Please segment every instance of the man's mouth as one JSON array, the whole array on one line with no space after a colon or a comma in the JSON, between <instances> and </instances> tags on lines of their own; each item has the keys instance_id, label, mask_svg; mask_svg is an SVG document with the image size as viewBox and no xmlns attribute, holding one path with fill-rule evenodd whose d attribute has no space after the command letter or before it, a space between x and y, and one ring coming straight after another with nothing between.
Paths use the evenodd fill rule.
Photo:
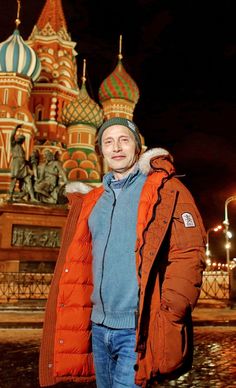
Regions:
<instances>
[{"instance_id":1,"label":"man's mouth","mask_svg":"<svg viewBox=\"0 0 236 388\"><path fill-rule=\"evenodd\" d=\"M121 160L125 158L125 156L123 155L116 155L118 156L113 156L112 159L115 160Z\"/></svg>"}]
</instances>

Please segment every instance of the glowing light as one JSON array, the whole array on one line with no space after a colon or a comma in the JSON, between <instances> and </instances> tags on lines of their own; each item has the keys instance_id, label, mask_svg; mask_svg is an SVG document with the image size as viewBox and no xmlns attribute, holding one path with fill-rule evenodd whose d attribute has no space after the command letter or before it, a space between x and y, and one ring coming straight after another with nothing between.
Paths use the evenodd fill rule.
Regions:
<instances>
[{"instance_id":1,"label":"glowing light","mask_svg":"<svg viewBox=\"0 0 236 388\"><path fill-rule=\"evenodd\" d=\"M207 230L206 237L206 255L208 259L211 255L211 253L209 247L209 236L210 232L217 232L222 229L222 225L217 225L216 227L212 227Z\"/></svg>"}]
</instances>

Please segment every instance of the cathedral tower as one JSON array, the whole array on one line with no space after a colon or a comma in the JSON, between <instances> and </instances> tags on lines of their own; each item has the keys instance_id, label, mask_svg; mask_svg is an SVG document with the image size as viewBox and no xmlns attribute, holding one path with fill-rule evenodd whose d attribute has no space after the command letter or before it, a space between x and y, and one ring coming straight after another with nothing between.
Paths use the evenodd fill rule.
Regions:
<instances>
[{"instance_id":1,"label":"cathedral tower","mask_svg":"<svg viewBox=\"0 0 236 388\"><path fill-rule=\"evenodd\" d=\"M122 60L123 57L122 52L122 36L120 36L119 47L118 62L114 70L102 83L99 89L99 100L103 107L105 119L107 120L115 116L122 117L132 120L134 110L139 98L139 90L137 85L131 77L126 71L123 65Z\"/></svg>"},{"instance_id":2,"label":"cathedral tower","mask_svg":"<svg viewBox=\"0 0 236 388\"><path fill-rule=\"evenodd\" d=\"M95 144L96 130L103 124L103 112L101 108L88 94L86 87L86 61L84 60L82 81L82 85L78 96L76 100L71 102L63 108L62 117L64 124L68 126L68 136L67 151L62 155L63 166L67 173L68 179L74 181L78 180L84 182L96 184L101 182L101 170L99 157L96 153L95 148Z\"/></svg>"},{"instance_id":3,"label":"cathedral tower","mask_svg":"<svg viewBox=\"0 0 236 388\"><path fill-rule=\"evenodd\" d=\"M122 36L120 36L119 44L119 48L118 61L116 66L112 73L103 81L99 89L99 100L103 108L105 121L113 117L121 117L133 120L134 110L140 96L139 89L136 83L130 75L126 71L123 65L122 61L123 57L122 52ZM142 150L145 151L146 147L144 138L140 132L142 144ZM107 166L105 164L102 171L107 172Z\"/></svg>"},{"instance_id":4,"label":"cathedral tower","mask_svg":"<svg viewBox=\"0 0 236 388\"><path fill-rule=\"evenodd\" d=\"M62 122L62 112L64 105L75 99L79 91L77 84L77 77L76 54L75 47L76 43L72 41L68 32L63 10L61 0L46 0L46 2L40 16L28 40L28 44L34 49L40 58L42 69L39 77L33 88L31 95L30 107L35 113L35 118L38 131L35 147L41 151L46 147L50 146L58 151L62 150L67 141L66 127Z\"/></svg>"},{"instance_id":5,"label":"cathedral tower","mask_svg":"<svg viewBox=\"0 0 236 388\"><path fill-rule=\"evenodd\" d=\"M21 36L18 28L20 23L19 15L20 7L18 2L18 7L16 23L16 28L12 35L6 40L0 44L0 193L4 193L8 191L10 179L11 155L10 142L11 132L18 124L22 124L21 134L25 134L25 143L24 145L27 159L32 151L35 136L37 131L32 113L29 106L29 101L33 83L39 76L41 68L40 61L34 50L28 46Z\"/></svg>"}]
</instances>

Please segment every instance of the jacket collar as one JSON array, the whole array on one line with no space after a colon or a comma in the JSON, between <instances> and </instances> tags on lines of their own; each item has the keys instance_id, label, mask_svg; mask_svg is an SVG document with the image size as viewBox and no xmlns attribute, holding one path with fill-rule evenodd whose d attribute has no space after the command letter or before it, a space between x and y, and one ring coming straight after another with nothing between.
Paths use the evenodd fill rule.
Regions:
<instances>
[{"instance_id":1,"label":"jacket collar","mask_svg":"<svg viewBox=\"0 0 236 388\"><path fill-rule=\"evenodd\" d=\"M140 171L138 163L136 163L134 170L128 174L120 181L122 185L122 188L128 187L140 174ZM114 176L112 172L110 172L106 174L103 179L103 183L106 190L109 190L112 186L114 181L117 182L114 178Z\"/></svg>"}]
</instances>

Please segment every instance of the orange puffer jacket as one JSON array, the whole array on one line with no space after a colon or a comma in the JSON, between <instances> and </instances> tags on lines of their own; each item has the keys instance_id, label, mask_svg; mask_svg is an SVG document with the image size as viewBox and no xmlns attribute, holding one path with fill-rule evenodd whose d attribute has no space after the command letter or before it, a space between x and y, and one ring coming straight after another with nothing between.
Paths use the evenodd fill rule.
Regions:
<instances>
[{"instance_id":1,"label":"orange puffer jacket","mask_svg":"<svg viewBox=\"0 0 236 388\"><path fill-rule=\"evenodd\" d=\"M165 150L157 149L146 152L140 159L140 169L148 175L142 191L138 211L137 227L136 266L140 292L136 350L138 355L135 367L136 373L136 384L146 387L148 383L179 375L191 367L192 351L191 312L195 305L199 296L205 259L205 233L201 218L191 195L182 183L174 177L174 170L170 156ZM40 355L40 367L39 374L41 386L49 386L62 381L89 382L95 380L91 343L91 329L90 316L92 308L90 298L93 289L92 276L92 251L91 236L88 226L88 218L95 204L103 192L103 187L99 187L84 195L76 193L68 195L71 207L65 228L60 252L47 304Z\"/></svg>"}]
</instances>

